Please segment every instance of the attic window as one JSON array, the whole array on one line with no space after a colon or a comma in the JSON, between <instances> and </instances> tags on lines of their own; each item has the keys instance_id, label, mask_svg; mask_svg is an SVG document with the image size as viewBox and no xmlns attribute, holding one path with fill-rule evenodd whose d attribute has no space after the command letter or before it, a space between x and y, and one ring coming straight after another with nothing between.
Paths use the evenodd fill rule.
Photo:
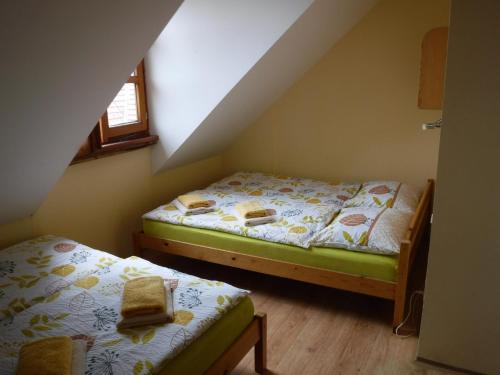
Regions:
<instances>
[{"instance_id":1,"label":"attic window","mask_svg":"<svg viewBox=\"0 0 500 375\"><path fill-rule=\"evenodd\" d=\"M73 163L85 160L96 158L102 155L150 145L157 142L158 136L150 136L148 122L144 67L143 60L130 75L124 85L113 100L85 142L80 148L77 154L73 160Z\"/></svg>"}]
</instances>

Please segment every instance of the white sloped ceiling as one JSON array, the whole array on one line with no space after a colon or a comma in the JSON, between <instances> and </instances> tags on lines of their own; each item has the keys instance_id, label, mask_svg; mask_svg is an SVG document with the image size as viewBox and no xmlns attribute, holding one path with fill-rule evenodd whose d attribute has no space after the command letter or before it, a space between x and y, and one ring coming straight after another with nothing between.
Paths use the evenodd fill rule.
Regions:
<instances>
[{"instance_id":1,"label":"white sloped ceiling","mask_svg":"<svg viewBox=\"0 0 500 375\"><path fill-rule=\"evenodd\" d=\"M186 0L150 50L146 58L150 120L155 130L160 136L160 144L154 147L153 167L157 171L177 166L213 155L225 149L241 132L244 128L252 123L289 87L356 24L378 0L277 0L271 1L219 0L215 2L205 2L198 0Z\"/></svg>"},{"instance_id":2,"label":"white sloped ceiling","mask_svg":"<svg viewBox=\"0 0 500 375\"><path fill-rule=\"evenodd\" d=\"M182 0L126 0L118 1L87 0L78 2L63 0L23 0L3 2L0 17L0 115L1 126L0 145L0 224L28 216L34 212L68 165L82 143L130 73L144 55L178 8Z\"/></svg>"},{"instance_id":3,"label":"white sloped ceiling","mask_svg":"<svg viewBox=\"0 0 500 375\"><path fill-rule=\"evenodd\" d=\"M123 0L119 2L91 0L81 2L24 0L4 3L0 15L0 85L1 134L0 139L0 224L31 215L35 211L66 168L81 144L122 85L128 75L153 44L147 56L146 67L150 122L160 137L160 144L154 147L153 160L156 171L195 161L223 150L275 100L368 12L377 0L187 0L180 6L182 0Z\"/></svg>"}]
</instances>

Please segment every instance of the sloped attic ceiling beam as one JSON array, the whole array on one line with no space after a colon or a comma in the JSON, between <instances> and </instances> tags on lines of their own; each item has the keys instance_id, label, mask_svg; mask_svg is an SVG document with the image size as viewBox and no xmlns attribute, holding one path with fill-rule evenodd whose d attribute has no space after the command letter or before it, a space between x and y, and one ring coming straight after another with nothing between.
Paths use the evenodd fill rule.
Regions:
<instances>
[{"instance_id":1,"label":"sloped attic ceiling beam","mask_svg":"<svg viewBox=\"0 0 500 375\"><path fill-rule=\"evenodd\" d=\"M153 155L153 166L156 171L174 167L208 157L224 150L241 132L244 128L251 124L281 95L316 62L362 18L375 4L377 0L303 0L247 1L221 0L210 7L197 0L186 0L149 52L147 58L151 123L160 137L160 144L155 147Z\"/></svg>"},{"instance_id":2,"label":"sloped attic ceiling beam","mask_svg":"<svg viewBox=\"0 0 500 375\"><path fill-rule=\"evenodd\" d=\"M142 58L180 5L183 0L128 0L114 1L88 0L79 2L63 0L22 0L5 2L0 13L0 45L2 58L0 62L0 111L1 115L0 158L0 223L28 216L34 212L68 165L82 143L135 66Z\"/></svg>"}]
</instances>

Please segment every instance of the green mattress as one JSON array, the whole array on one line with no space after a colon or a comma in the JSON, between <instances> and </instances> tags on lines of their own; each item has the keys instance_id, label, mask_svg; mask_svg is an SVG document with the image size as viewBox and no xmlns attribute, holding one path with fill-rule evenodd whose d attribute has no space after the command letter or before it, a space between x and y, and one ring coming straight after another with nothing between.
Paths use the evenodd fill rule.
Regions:
<instances>
[{"instance_id":1,"label":"green mattress","mask_svg":"<svg viewBox=\"0 0 500 375\"><path fill-rule=\"evenodd\" d=\"M187 374L194 375L203 374L210 366L234 341L252 321L254 314L254 307L250 297L245 297L238 305L228 312L197 339L170 361L165 364L158 374L173 375L183 375Z\"/></svg>"},{"instance_id":2,"label":"green mattress","mask_svg":"<svg viewBox=\"0 0 500 375\"><path fill-rule=\"evenodd\" d=\"M357 252L343 249L314 247L306 249L290 245L281 244L240 236L228 233L179 225L144 219L143 228L145 234L159 238L175 240L227 250L298 264L388 281L396 281L397 258L393 256Z\"/></svg>"}]
</instances>

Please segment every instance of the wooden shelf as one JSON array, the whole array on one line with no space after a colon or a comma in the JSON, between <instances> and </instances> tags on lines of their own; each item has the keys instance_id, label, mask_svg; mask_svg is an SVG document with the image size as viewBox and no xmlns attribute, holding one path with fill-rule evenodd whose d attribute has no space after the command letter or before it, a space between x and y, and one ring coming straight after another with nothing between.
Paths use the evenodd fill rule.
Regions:
<instances>
[{"instance_id":1,"label":"wooden shelf","mask_svg":"<svg viewBox=\"0 0 500 375\"><path fill-rule=\"evenodd\" d=\"M418 106L422 109L442 109L446 65L448 32L448 27L438 27L427 32L424 37L422 43L422 50L420 72L420 85L418 99Z\"/></svg>"}]
</instances>

